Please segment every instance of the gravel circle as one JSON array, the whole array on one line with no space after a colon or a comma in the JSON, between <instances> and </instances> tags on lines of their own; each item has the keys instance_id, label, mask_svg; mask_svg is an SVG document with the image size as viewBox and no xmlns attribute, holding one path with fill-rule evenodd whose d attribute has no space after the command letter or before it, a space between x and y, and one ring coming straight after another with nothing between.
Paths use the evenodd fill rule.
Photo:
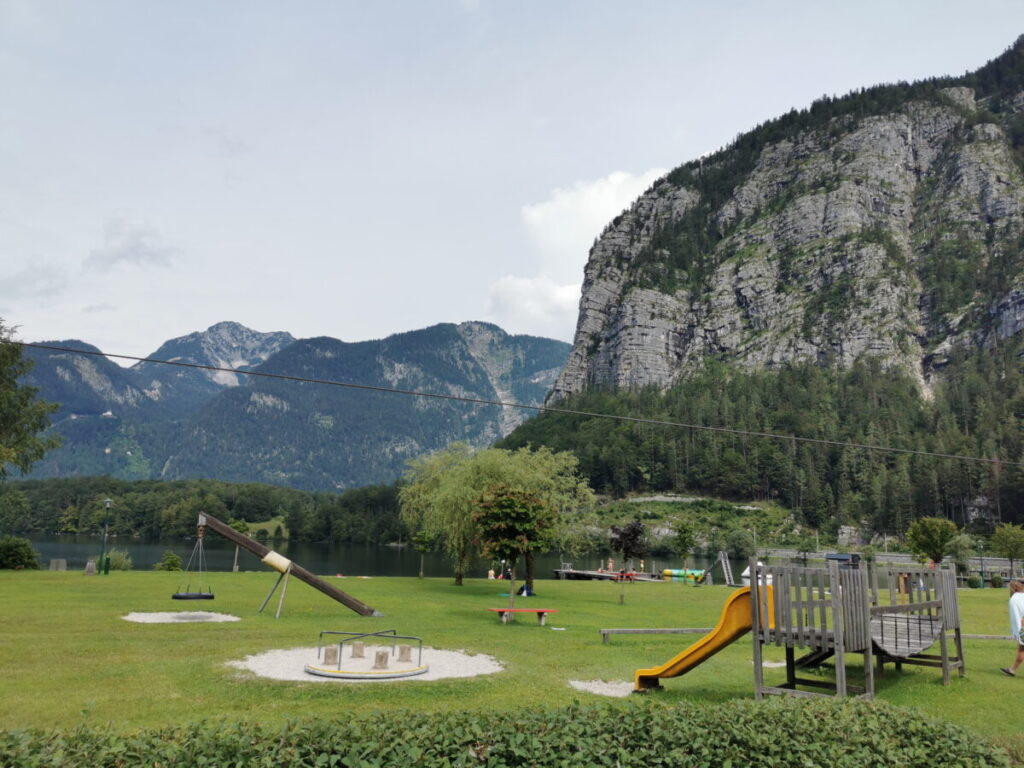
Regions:
<instances>
[{"instance_id":1,"label":"gravel circle","mask_svg":"<svg viewBox=\"0 0 1024 768\"><path fill-rule=\"evenodd\" d=\"M574 689L588 692L599 695L618 698L627 698L633 691L635 687L632 682L584 681L570 680L569 685Z\"/></svg>"},{"instance_id":2,"label":"gravel circle","mask_svg":"<svg viewBox=\"0 0 1024 768\"><path fill-rule=\"evenodd\" d=\"M232 615L213 612L197 611L193 612L133 612L121 617L124 620L139 623L177 623L200 622L225 622L240 621L240 618Z\"/></svg>"},{"instance_id":3,"label":"gravel circle","mask_svg":"<svg viewBox=\"0 0 1024 768\"><path fill-rule=\"evenodd\" d=\"M423 647L422 662L430 667L427 672L416 676L375 680L329 678L309 674L304 671L305 664L319 664L316 646L279 650L273 650L249 656L244 659L227 662L227 666L251 672L261 677L276 680L327 683L363 684L368 683L399 683L405 681L426 681L453 678L464 678L500 672L504 668L494 658L484 654L471 654L460 651L449 651ZM367 646L366 653L372 658L375 651L387 648L390 652L390 646L376 647Z\"/></svg>"}]
</instances>

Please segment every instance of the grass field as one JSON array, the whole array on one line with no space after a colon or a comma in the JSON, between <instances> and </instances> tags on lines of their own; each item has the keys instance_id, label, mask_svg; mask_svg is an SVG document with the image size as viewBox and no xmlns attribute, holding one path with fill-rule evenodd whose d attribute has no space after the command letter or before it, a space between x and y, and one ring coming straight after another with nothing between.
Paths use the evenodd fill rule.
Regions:
<instances>
[{"instance_id":1,"label":"grass field","mask_svg":"<svg viewBox=\"0 0 1024 768\"><path fill-rule=\"evenodd\" d=\"M87 577L79 572L21 572L0 572L0 670L0 727L72 727L82 723L112 723L121 728L185 723L208 718L255 719L271 724L306 715L342 716L346 713L396 709L510 711L604 699L569 687L568 680L631 681L634 669L661 663L696 638L683 636L616 636L603 646L599 627L713 627L731 588L638 583L626 586L626 604L618 605L619 585L607 582L537 582L538 595L517 604L558 609L543 628L531 617L504 626L485 608L506 605L501 582L471 579L461 588L444 579L386 578L330 580L385 614L383 618L362 618L294 579L290 583L281 619L273 619L276 595L264 615L255 613L277 576L268 572L211 575L215 601L189 604L169 599L181 584L181 574L154 572L115 572L105 577ZM345 685L268 681L224 664L264 650L314 646L322 629L357 631L395 629L401 634L421 636L427 646L491 654L505 666L500 674L467 679ZM1010 641L966 640L967 677L942 687L940 670L905 667L876 679L878 698L953 722L1008 749L1019 762L1024 754L1024 737L1015 726L1024 680L1009 679L998 671L1013 659ZM682 678L665 681L661 701L715 702L753 698L751 642L748 635ZM1006 590L961 590L964 633L1006 634ZM121 619L129 611L213 610L242 617L242 621L227 623L136 624ZM768 660L783 660L780 649L766 648ZM781 680L783 672L772 668L765 673Z\"/></svg>"}]
</instances>

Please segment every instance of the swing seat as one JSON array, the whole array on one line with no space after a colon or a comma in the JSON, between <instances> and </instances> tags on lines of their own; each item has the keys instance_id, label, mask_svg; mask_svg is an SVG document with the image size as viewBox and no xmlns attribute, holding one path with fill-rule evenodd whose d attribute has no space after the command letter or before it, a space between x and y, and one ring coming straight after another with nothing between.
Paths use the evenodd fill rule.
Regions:
<instances>
[{"instance_id":1,"label":"swing seat","mask_svg":"<svg viewBox=\"0 0 1024 768\"><path fill-rule=\"evenodd\" d=\"M171 598L175 600L210 600L214 599L214 594L211 592L180 592L172 594Z\"/></svg>"}]
</instances>

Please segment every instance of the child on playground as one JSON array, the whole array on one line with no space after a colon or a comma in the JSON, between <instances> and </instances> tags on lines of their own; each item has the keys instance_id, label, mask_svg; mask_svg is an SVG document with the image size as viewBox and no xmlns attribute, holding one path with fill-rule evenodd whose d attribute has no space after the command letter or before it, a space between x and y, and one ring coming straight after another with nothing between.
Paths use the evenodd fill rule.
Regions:
<instances>
[{"instance_id":1,"label":"child on playground","mask_svg":"<svg viewBox=\"0 0 1024 768\"><path fill-rule=\"evenodd\" d=\"M1011 628L1011 633L1017 643L1017 652L1013 664L1008 668L1000 668L1003 673L1010 676L1016 676L1017 670L1024 661L1024 580L1012 578L1009 582L1010 596L1008 606Z\"/></svg>"}]
</instances>

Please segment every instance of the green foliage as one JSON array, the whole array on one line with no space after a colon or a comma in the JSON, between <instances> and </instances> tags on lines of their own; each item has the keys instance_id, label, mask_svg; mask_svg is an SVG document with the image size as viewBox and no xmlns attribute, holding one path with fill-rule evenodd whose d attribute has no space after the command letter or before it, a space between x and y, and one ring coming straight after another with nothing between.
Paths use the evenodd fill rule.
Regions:
<instances>
[{"instance_id":1,"label":"green foliage","mask_svg":"<svg viewBox=\"0 0 1024 768\"><path fill-rule=\"evenodd\" d=\"M620 553L624 561L629 561L643 557L647 554L648 550L645 525L637 519L621 526L611 526L610 530L611 534L610 545L612 550Z\"/></svg>"},{"instance_id":2,"label":"green foliage","mask_svg":"<svg viewBox=\"0 0 1024 768\"><path fill-rule=\"evenodd\" d=\"M39 554L32 546L28 539L12 536L5 536L0 539L0 569L39 569Z\"/></svg>"},{"instance_id":3,"label":"green foliage","mask_svg":"<svg viewBox=\"0 0 1024 768\"><path fill-rule=\"evenodd\" d=\"M180 571L182 568L182 562L181 557L170 550L165 550L161 559L153 565L154 570L171 571Z\"/></svg>"},{"instance_id":4,"label":"green foliage","mask_svg":"<svg viewBox=\"0 0 1024 768\"><path fill-rule=\"evenodd\" d=\"M548 543L548 535L554 524L554 516L548 506L537 496L499 483L487 489L478 501L473 517L480 534L480 553L491 560L507 560L512 567L519 557L532 550L545 548Z\"/></svg>"},{"instance_id":5,"label":"green foliage","mask_svg":"<svg viewBox=\"0 0 1024 768\"><path fill-rule=\"evenodd\" d=\"M989 546L992 553L998 556L1010 559L1011 575L1013 571L1014 562L1024 559L1024 526L1009 524L1000 524L996 528L990 540Z\"/></svg>"},{"instance_id":6,"label":"green foliage","mask_svg":"<svg viewBox=\"0 0 1024 768\"><path fill-rule=\"evenodd\" d=\"M969 559L975 556L975 543L973 538L967 533L959 533L948 542L946 549L946 554L953 558L957 572L962 575L966 574L969 568Z\"/></svg>"},{"instance_id":7,"label":"green foliage","mask_svg":"<svg viewBox=\"0 0 1024 768\"><path fill-rule=\"evenodd\" d=\"M695 528L691 522L682 518L676 518L672 524L672 546L675 552L682 557L684 561L689 554L694 551L697 543L697 538Z\"/></svg>"},{"instance_id":8,"label":"green foliage","mask_svg":"<svg viewBox=\"0 0 1024 768\"><path fill-rule=\"evenodd\" d=\"M308 492L267 485L229 483L210 480L172 481L126 481L100 477L23 481L0 486L0 530L24 533L94 533L102 531L105 515L103 499L111 497L110 533L117 535L138 536L150 539L180 537L194 534L198 513L203 511L242 527L245 533L269 526L271 532L280 524L290 541L332 541L360 544L383 544L400 539L403 529L398 517L398 491L396 486L370 486L334 494Z\"/></svg>"},{"instance_id":9,"label":"green foliage","mask_svg":"<svg viewBox=\"0 0 1024 768\"><path fill-rule=\"evenodd\" d=\"M990 578L990 582L993 588L1000 588L1004 586L1004 580L1000 574L993 574Z\"/></svg>"},{"instance_id":10,"label":"green foliage","mask_svg":"<svg viewBox=\"0 0 1024 768\"><path fill-rule=\"evenodd\" d=\"M967 584L969 588L973 589L977 589L982 587L983 581L980 575L976 574L971 574L967 579Z\"/></svg>"},{"instance_id":11,"label":"green foliage","mask_svg":"<svg viewBox=\"0 0 1024 768\"><path fill-rule=\"evenodd\" d=\"M931 560L938 565L948 552L950 544L958 534L956 525L950 521L942 518L926 517L914 521L909 527L906 534L907 543L912 552L924 559Z\"/></svg>"},{"instance_id":12,"label":"green foliage","mask_svg":"<svg viewBox=\"0 0 1024 768\"><path fill-rule=\"evenodd\" d=\"M524 447L516 451L492 449L472 453L466 444L455 444L444 450L412 461L400 493L403 520L410 529L426 531L441 538L455 566L455 582L461 584L473 543L481 538L477 517L481 499L499 485L505 494L528 494L552 515L544 527L550 532L530 546L548 546L558 543L571 543L574 516L592 503L592 493L586 483L577 476L577 459L570 453Z\"/></svg>"},{"instance_id":13,"label":"green foliage","mask_svg":"<svg viewBox=\"0 0 1024 768\"><path fill-rule=\"evenodd\" d=\"M37 400L38 389L24 384L20 381L31 369L33 363L23 357L21 347L10 342L10 332L0 319L0 481L4 480L12 467L26 473L31 466L41 460L45 452L58 446L60 441L53 435L39 436L49 425L49 415L59 408L55 405Z\"/></svg>"},{"instance_id":14,"label":"green foliage","mask_svg":"<svg viewBox=\"0 0 1024 768\"><path fill-rule=\"evenodd\" d=\"M109 560L109 566L110 570L121 571L129 571L133 569L133 560L127 551L115 548L106 551L105 557ZM98 555L95 559L99 565Z\"/></svg>"},{"instance_id":15,"label":"green foliage","mask_svg":"<svg viewBox=\"0 0 1024 768\"><path fill-rule=\"evenodd\" d=\"M596 766L696 768L700 766L748 766L752 767L829 765L838 768L875 768L896 765L912 768L933 768L937 754L945 764L986 768L1011 765L1005 753L953 726L928 720L915 712L876 702L773 699L763 703L749 701L672 707L646 702L623 707L576 705L562 709L522 708L509 712L463 712L428 714L397 711L383 716L354 714L342 720L300 720L278 728L254 722L207 722L120 735L108 727L82 726L67 732L0 731L0 762L6 765L38 766L77 765L177 765L334 766L349 768L435 766Z\"/></svg>"}]
</instances>

